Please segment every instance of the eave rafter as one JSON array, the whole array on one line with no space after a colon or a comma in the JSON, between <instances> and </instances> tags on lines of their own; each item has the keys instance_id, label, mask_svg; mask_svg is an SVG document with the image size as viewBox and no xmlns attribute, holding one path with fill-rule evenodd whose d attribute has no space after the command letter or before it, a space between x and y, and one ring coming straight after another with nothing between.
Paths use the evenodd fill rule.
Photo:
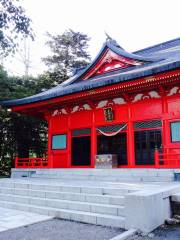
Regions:
<instances>
[{"instance_id":1,"label":"eave rafter","mask_svg":"<svg viewBox=\"0 0 180 240\"><path fill-rule=\"evenodd\" d=\"M56 98L42 102L38 102L31 104L14 107L13 106L12 111L24 113L35 113L31 115L39 115L37 114L43 115L43 114L47 115L47 112L57 108L57 107L62 106L70 107L75 104L81 104L86 101L93 109L95 101L101 100L105 98L111 98L118 95L124 96L128 102L130 92L131 93L136 93L142 91L147 91L151 89L158 88L162 91L169 85L176 84L180 84L180 70L179 70L158 74L154 76L138 79L131 81L126 82L112 85L91 90Z\"/></svg>"}]
</instances>

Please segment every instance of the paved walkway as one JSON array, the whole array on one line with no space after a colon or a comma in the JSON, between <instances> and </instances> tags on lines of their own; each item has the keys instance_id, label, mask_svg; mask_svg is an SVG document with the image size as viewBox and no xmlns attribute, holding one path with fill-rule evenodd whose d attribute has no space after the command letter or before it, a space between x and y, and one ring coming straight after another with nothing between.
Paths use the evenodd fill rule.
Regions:
<instances>
[{"instance_id":1,"label":"paved walkway","mask_svg":"<svg viewBox=\"0 0 180 240\"><path fill-rule=\"evenodd\" d=\"M19 227L25 226L43 221L47 220L52 219L52 217L41 215L33 213L26 212L9 209L3 208L0 207L0 232L11 229Z\"/></svg>"}]
</instances>

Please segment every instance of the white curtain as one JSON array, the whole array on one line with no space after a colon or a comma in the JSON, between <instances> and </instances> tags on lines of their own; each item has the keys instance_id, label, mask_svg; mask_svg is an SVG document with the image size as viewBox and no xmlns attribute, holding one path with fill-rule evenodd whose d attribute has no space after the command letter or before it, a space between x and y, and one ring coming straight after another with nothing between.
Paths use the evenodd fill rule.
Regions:
<instances>
[{"instance_id":1,"label":"white curtain","mask_svg":"<svg viewBox=\"0 0 180 240\"><path fill-rule=\"evenodd\" d=\"M97 129L99 132L105 136L115 136L116 135L124 129L127 125L126 123L125 125L115 132L108 133L104 132L98 128Z\"/></svg>"}]
</instances>

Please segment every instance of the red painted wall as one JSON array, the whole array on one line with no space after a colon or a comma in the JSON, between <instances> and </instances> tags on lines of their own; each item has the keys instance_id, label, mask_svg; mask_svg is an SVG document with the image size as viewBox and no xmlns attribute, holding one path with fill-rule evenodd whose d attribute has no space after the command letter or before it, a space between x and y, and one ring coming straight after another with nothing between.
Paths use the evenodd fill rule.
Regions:
<instances>
[{"instance_id":1,"label":"red painted wall","mask_svg":"<svg viewBox=\"0 0 180 240\"><path fill-rule=\"evenodd\" d=\"M133 123L137 121L161 119L163 124L162 129L163 145L167 147L180 147L180 143L171 143L170 132L170 122L174 120L180 120L180 95L176 93L176 95L168 97L163 97L156 99L146 99L135 102L131 102L127 104L118 105L116 104L112 106L114 111L114 121L109 123L105 122L103 110L102 108L97 109L95 107L91 110L84 110L73 113L59 115L54 117L52 115L49 121L49 143L48 147L49 159L51 159L51 166L55 168L62 168L71 167L71 130L81 128L91 128L92 135L92 156L91 167L94 167L94 156L96 153L96 127L106 125L110 125L122 123L128 123L127 135L128 159L129 166L133 167L135 162L134 155L134 138ZM67 149L63 150L51 150L51 138L53 134L62 134L65 133L69 136L68 137Z\"/></svg>"}]
</instances>

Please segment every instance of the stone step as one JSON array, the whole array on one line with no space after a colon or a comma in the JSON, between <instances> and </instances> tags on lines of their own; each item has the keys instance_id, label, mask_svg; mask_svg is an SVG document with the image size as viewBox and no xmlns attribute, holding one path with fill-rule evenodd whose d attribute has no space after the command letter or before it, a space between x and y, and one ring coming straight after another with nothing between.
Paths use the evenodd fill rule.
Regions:
<instances>
[{"instance_id":1,"label":"stone step","mask_svg":"<svg viewBox=\"0 0 180 240\"><path fill-rule=\"evenodd\" d=\"M95 174L70 174L72 173L65 174L53 172L55 173L47 174L49 173L36 173L31 175L31 178L38 179L51 179L68 180L74 178L72 179L79 180L98 181L105 182L109 181L114 182L135 182L133 181L140 182L170 182L174 180L174 174L172 173L147 173L142 173L122 174L116 175L118 174L112 175L105 175L99 174L101 175Z\"/></svg>"},{"instance_id":2,"label":"stone step","mask_svg":"<svg viewBox=\"0 0 180 240\"><path fill-rule=\"evenodd\" d=\"M66 200L77 201L95 203L107 204L118 205L124 205L124 196L101 195L95 194L74 193L66 192L46 191L45 190L43 191L38 190L24 189L24 190L16 188L8 188L0 187L0 193L3 194L8 194L32 196L47 198L56 199Z\"/></svg>"},{"instance_id":3,"label":"stone step","mask_svg":"<svg viewBox=\"0 0 180 240\"><path fill-rule=\"evenodd\" d=\"M49 179L53 179L66 180L74 178L74 179L79 180L83 180L96 181L96 180L104 182L109 181L115 182L117 181L130 182L134 182L134 180L138 181L139 183L142 179L142 177L140 176L136 176L136 177L129 175L130 176L125 175L121 176L111 176L103 175L105 176L83 175L63 175L65 176L61 175L45 174L34 174L30 177L40 179L40 178ZM156 177L151 177L154 178Z\"/></svg>"},{"instance_id":4,"label":"stone step","mask_svg":"<svg viewBox=\"0 0 180 240\"><path fill-rule=\"evenodd\" d=\"M12 169L12 178L24 177L30 177L36 179L57 179L72 180L70 179L79 180L99 181L104 182L105 181L118 182L150 182L154 181L170 182L174 180L174 174L176 170L170 169L148 169L144 168L140 169L120 169L122 168L116 169L81 169L78 168L74 169Z\"/></svg>"},{"instance_id":5,"label":"stone step","mask_svg":"<svg viewBox=\"0 0 180 240\"><path fill-rule=\"evenodd\" d=\"M117 227L121 228L125 228L125 222L124 217L108 215L106 214L93 213L89 212L71 210L48 207L37 206L29 204L25 204L14 202L9 202L0 200L0 204L4 207L23 211L32 212L44 215L47 215L63 219L71 220L76 221L93 224L105 226Z\"/></svg>"},{"instance_id":6,"label":"stone step","mask_svg":"<svg viewBox=\"0 0 180 240\"><path fill-rule=\"evenodd\" d=\"M124 206L116 205L105 204L101 204L85 202L64 200L56 199L42 198L27 196L20 196L9 194L0 194L0 200L20 203L33 205L37 206L48 207L64 209L81 211L88 212L104 214L107 214L117 216L124 216Z\"/></svg>"},{"instance_id":7,"label":"stone step","mask_svg":"<svg viewBox=\"0 0 180 240\"><path fill-rule=\"evenodd\" d=\"M24 171L32 171L32 173L39 174L60 175L58 176L71 175L75 176L80 175L87 175L92 176L90 175L99 176L129 176L133 176L146 175L157 176L175 173L173 169L162 169L144 168L138 169L134 168L134 169L125 168L121 169L122 168L115 169L117 168L109 169L90 169L86 168L66 169L59 168L57 169L24 169ZM23 169L12 169L13 172L19 171L23 171Z\"/></svg>"},{"instance_id":8,"label":"stone step","mask_svg":"<svg viewBox=\"0 0 180 240\"><path fill-rule=\"evenodd\" d=\"M12 181L0 181L0 189L1 187L6 188L14 188L14 189L18 188L18 189L26 191L30 189L35 190L40 190L55 191L62 192L81 193L93 194L106 195L113 195L120 196L128 194L128 193L136 191L136 189L131 189L120 187L121 188L107 187L98 187L94 186L90 187L88 186L84 186L78 185L78 183L75 185L64 185L60 183L58 185L43 183L41 184L29 182L25 183L16 182Z\"/></svg>"}]
</instances>

